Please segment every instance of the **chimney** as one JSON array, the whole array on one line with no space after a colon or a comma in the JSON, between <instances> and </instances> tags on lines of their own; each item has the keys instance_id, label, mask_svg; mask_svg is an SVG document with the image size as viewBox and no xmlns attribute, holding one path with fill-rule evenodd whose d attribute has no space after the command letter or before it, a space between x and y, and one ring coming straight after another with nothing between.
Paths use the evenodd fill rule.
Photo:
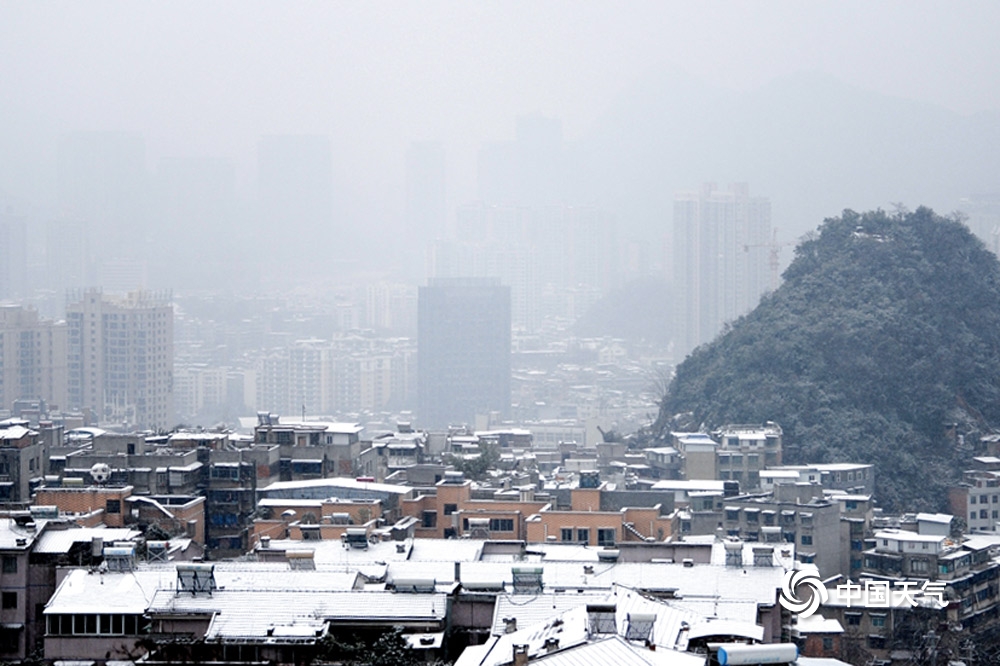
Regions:
<instances>
[{"instance_id":1,"label":"chimney","mask_svg":"<svg viewBox=\"0 0 1000 666\"><path fill-rule=\"evenodd\" d=\"M454 582L461 584L461 562L457 560L454 564Z\"/></svg>"},{"instance_id":2,"label":"chimney","mask_svg":"<svg viewBox=\"0 0 1000 666\"><path fill-rule=\"evenodd\" d=\"M528 644L513 645L513 666L526 666L528 662Z\"/></svg>"},{"instance_id":3,"label":"chimney","mask_svg":"<svg viewBox=\"0 0 1000 666\"><path fill-rule=\"evenodd\" d=\"M271 537L265 535L260 537L260 549L268 549L271 541Z\"/></svg>"},{"instance_id":4,"label":"chimney","mask_svg":"<svg viewBox=\"0 0 1000 666\"><path fill-rule=\"evenodd\" d=\"M514 633L517 629L517 621L516 617L507 617L503 619L505 627L504 632L505 634Z\"/></svg>"},{"instance_id":5,"label":"chimney","mask_svg":"<svg viewBox=\"0 0 1000 666\"><path fill-rule=\"evenodd\" d=\"M557 651L559 648L559 639L555 637L550 637L545 639L544 647L547 653L551 653Z\"/></svg>"}]
</instances>

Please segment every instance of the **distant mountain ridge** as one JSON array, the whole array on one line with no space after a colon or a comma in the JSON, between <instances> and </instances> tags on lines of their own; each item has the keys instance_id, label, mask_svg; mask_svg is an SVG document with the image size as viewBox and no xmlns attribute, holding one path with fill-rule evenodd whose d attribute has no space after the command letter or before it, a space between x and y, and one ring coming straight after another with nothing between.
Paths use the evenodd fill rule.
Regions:
<instances>
[{"instance_id":1,"label":"distant mountain ridge","mask_svg":"<svg viewBox=\"0 0 1000 666\"><path fill-rule=\"evenodd\" d=\"M780 287L711 343L698 348L679 366L663 400L654 432L661 436L677 425L675 415L690 412L689 421L706 428L733 422L777 421L784 429L787 463L849 461L876 464L877 499L890 509L943 509L947 490L969 466L979 437L1000 423L1000 263L961 222L922 208L912 212L846 212L827 221L799 247Z\"/></svg>"}]
</instances>

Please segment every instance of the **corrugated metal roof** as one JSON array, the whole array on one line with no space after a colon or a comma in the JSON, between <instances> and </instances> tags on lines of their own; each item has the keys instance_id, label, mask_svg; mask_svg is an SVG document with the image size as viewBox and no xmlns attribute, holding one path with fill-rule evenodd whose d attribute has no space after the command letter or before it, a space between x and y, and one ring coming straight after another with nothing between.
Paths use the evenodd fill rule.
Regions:
<instances>
[{"instance_id":1,"label":"corrugated metal roof","mask_svg":"<svg viewBox=\"0 0 1000 666\"><path fill-rule=\"evenodd\" d=\"M651 650L641 645L631 643L620 637L615 636L546 655L532 660L547 666L607 666L611 664L623 666L704 666L706 661L704 656L670 650Z\"/></svg>"},{"instance_id":2,"label":"corrugated metal roof","mask_svg":"<svg viewBox=\"0 0 1000 666\"><path fill-rule=\"evenodd\" d=\"M265 635L269 626L290 626L330 621L334 622L385 623L408 621L443 622L446 613L447 595L442 593L417 594L359 591L348 592L306 591L288 592L249 590L218 590L210 596L204 595L177 594L173 589L158 590L150 606L150 613L214 614L211 637L244 637Z\"/></svg>"},{"instance_id":3,"label":"corrugated metal roof","mask_svg":"<svg viewBox=\"0 0 1000 666\"><path fill-rule=\"evenodd\" d=\"M508 594L498 596L495 604L492 631L493 635L504 635L506 626L504 618L515 617L519 627L524 628L540 623L553 616L582 605L604 602L608 597L607 591L578 593L574 592L561 594L548 593L522 599Z\"/></svg>"}]
</instances>

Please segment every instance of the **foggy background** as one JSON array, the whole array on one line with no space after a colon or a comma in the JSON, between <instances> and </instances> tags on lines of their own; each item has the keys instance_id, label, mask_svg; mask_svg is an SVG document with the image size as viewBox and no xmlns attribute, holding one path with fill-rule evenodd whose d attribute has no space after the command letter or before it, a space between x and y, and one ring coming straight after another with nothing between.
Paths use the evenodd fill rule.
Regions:
<instances>
[{"instance_id":1,"label":"foggy background","mask_svg":"<svg viewBox=\"0 0 1000 666\"><path fill-rule=\"evenodd\" d=\"M439 142L445 165L445 232L451 227L456 206L483 199L478 180L480 151L516 139L516 118L534 115L559 121L561 144L531 146L561 169L559 191L547 193L564 204L597 204L612 212L626 235L655 243L668 225L672 194L705 181L744 181L773 200L775 225L787 241L848 206L863 209L898 201L953 210L961 197L996 189L1000 83L996 35L1000 10L995 3L845 2L809 3L630 3L626 11L609 3L432 3L385 5L354 3L4 3L0 7L0 194L7 209L35 220L86 218L98 243L127 241L130 257L168 254L172 264L196 258L244 262L263 239L282 246L302 245L336 264L361 261L360 253L383 252L406 223L406 164L411 142ZM289 182L301 176L328 187L327 193L299 202L306 219L296 226L276 224L274 207L288 197L270 171L285 169ZM275 145L274 135L312 135L313 152ZM183 277L161 266L149 276L156 286L183 287Z\"/></svg>"},{"instance_id":2,"label":"foggy background","mask_svg":"<svg viewBox=\"0 0 1000 666\"><path fill-rule=\"evenodd\" d=\"M536 329L535 312L580 316L586 305L631 280L657 275L670 281L674 195L705 183L747 183L752 195L767 198L782 265L789 263L795 239L843 209L928 205L943 213L963 209L988 244L1000 219L1000 85L997 31L1000 8L995 2L862 2L548 3L110 2L0 3L0 213L6 222L2 246L28 249L2 258L7 268L3 297L31 303L45 316L61 317L67 287L174 289L184 315L187 293L240 294L243 299L295 296L298 313L316 306L313 319L285 314L283 326L258 322L221 342L202 327L177 326L178 354L191 360L226 363L250 349L362 326L413 335L415 319L374 322L371 299L391 302L400 285L423 285L429 276L500 272L521 261L517 279L560 282L562 291L534 294L540 303L513 302L514 327ZM283 303L222 300L186 305L187 316L224 316L244 322ZM370 284L383 284L382 293L368 294L367 322L340 308ZM228 345L228 351L191 351L190 346ZM468 242L491 248L471 254Z\"/></svg>"}]
</instances>

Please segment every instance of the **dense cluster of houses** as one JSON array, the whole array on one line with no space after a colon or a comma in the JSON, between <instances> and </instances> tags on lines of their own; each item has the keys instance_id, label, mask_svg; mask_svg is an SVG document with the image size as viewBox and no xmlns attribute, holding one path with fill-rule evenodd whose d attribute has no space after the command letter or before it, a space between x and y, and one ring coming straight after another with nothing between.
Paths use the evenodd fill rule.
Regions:
<instances>
[{"instance_id":1,"label":"dense cluster of houses","mask_svg":"<svg viewBox=\"0 0 1000 666\"><path fill-rule=\"evenodd\" d=\"M6 494L0 521L0 658L101 663L305 663L338 660L337 645L397 631L420 658L472 665L597 662L648 664L762 663L899 663L989 638L1000 624L996 522L978 522L981 511L995 511L1000 459L981 455L949 498L952 513L886 516L874 505L874 466L855 463L784 465L779 425L734 425L709 433L674 433L668 445L638 450L611 440L586 449L571 442L534 442L529 430L421 432L402 422L396 431L368 436L358 424L285 419L261 413L251 432L118 433L15 419L0 423L0 483ZM789 572L807 572L827 593L788 588ZM797 612L781 600L801 594L821 596L814 613ZM480 456L490 456L495 466L472 473Z\"/></svg>"}]
</instances>

